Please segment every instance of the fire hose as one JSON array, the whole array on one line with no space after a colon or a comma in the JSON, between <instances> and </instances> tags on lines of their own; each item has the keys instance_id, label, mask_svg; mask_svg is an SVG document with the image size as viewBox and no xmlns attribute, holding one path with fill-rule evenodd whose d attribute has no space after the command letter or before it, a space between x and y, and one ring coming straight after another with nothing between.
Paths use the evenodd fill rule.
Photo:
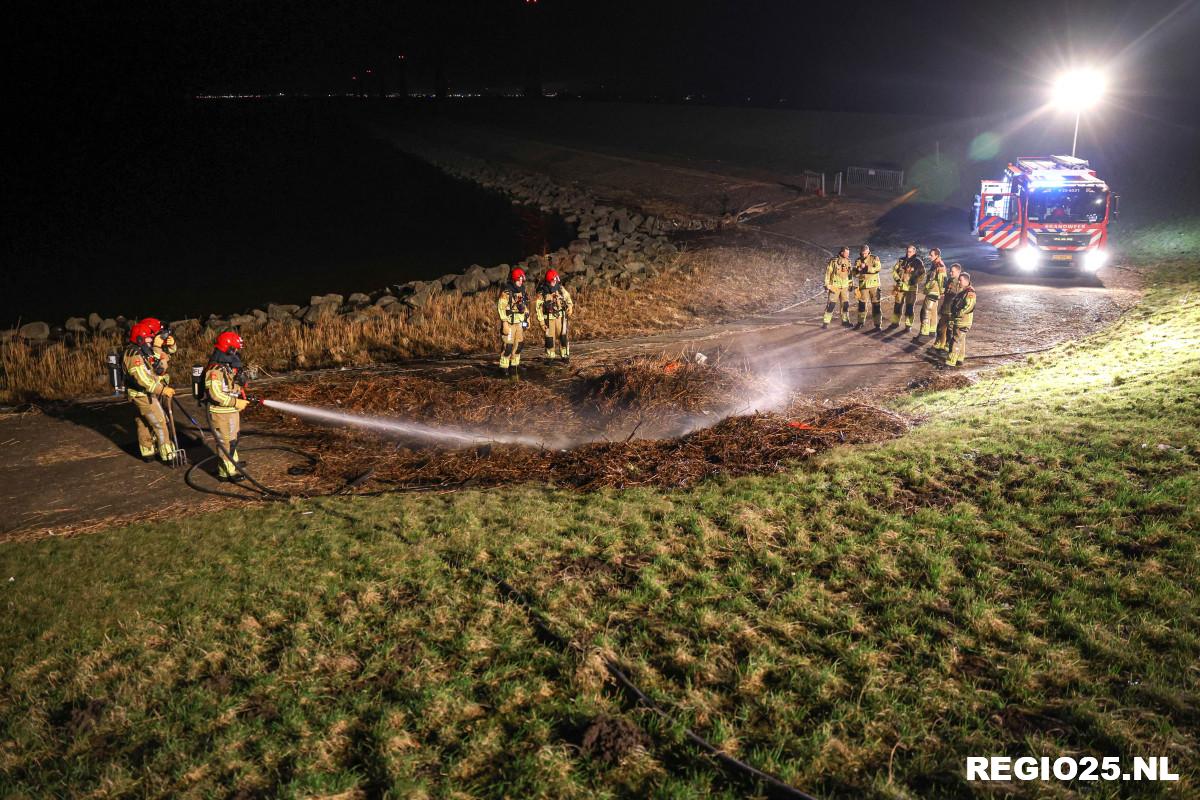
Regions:
<instances>
[{"instance_id":1,"label":"fire hose","mask_svg":"<svg viewBox=\"0 0 1200 800\"><path fill-rule=\"evenodd\" d=\"M193 426L201 441L206 444L204 434L209 433L212 439L211 454L190 465L184 476L186 484L197 491L245 500L259 499L273 501L287 500L299 496L271 488L261 483L246 471L243 464L236 459L220 440L213 431L211 413L208 408L204 406L208 427L201 425L186 409L176 397L172 397L173 402ZM245 494L202 487L195 482L193 474L197 469L221 457L229 463L251 484L252 490L257 493L258 497L249 496ZM262 445L246 448L247 451L259 451L272 450L288 452L301 456L309 460L310 466L316 463L314 457L302 450L281 445Z\"/></svg>"}]
</instances>

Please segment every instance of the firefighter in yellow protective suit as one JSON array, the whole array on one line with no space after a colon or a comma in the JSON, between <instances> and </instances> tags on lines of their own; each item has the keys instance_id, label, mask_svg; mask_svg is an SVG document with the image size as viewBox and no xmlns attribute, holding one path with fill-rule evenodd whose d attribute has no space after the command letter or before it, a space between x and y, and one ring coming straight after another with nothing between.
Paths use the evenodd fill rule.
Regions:
<instances>
[{"instance_id":1,"label":"firefighter in yellow protective suit","mask_svg":"<svg viewBox=\"0 0 1200 800\"><path fill-rule=\"evenodd\" d=\"M921 325L919 333L914 337L913 341L919 344L924 336L932 335L937 331L939 306L947 281L947 269L945 263L940 259L940 254L936 249L930 252L934 257L929 270L926 274L923 287L924 297L921 313Z\"/></svg>"},{"instance_id":2,"label":"firefighter in yellow protective suit","mask_svg":"<svg viewBox=\"0 0 1200 800\"><path fill-rule=\"evenodd\" d=\"M931 347L935 350L948 353L949 327L950 322L949 307L958 291L959 279L962 272L962 265L955 263L950 266L939 306L935 340Z\"/></svg>"},{"instance_id":3,"label":"firefighter in yellow protective suit","mask_svg":"<svg viewBox=\"0 0 1200 800\"><path fill-rule=\"evenodd\" d=\"M245 478L236 468L242 464L238 457L238 439L240 431L240 413L250 404L245 395L240 354L243 346L243 338L235 332L224 332L217 338L214 351L205 370L204 392L213 434L219 444L218 451L219 461L218 474L221 479L238 483Z\"/></svg>"},{"instance_id":4,"label":"firefighter in yellow protective suit","mask_svg":"<svg viewBox=\"0 0 1200 800\"><path fill-rule=\"evenodd\" d=\"M859 258L855 260L854 271L856 279L857 315L854 329L863 327L867 306L871 305L871 313L875 331L881 330L882 311L880 304L880 281L881 263L878 257L871 252L869 245L864 244L861 249Z\"/></svg>"},{"instance_id":5,"label":"firefighter in yellow protective suit","mask_svg":"<svg viewBox=\"0 0 1200 800\"><path fill-rule=\"evenodd\" d=\"M905 255L898 259L892 271L893 287L893 313L889 330L898 328L902 321L907 332L913 325L917 291L923 280L925 269L924 264L917 254L917 248L910 244L906 250Z\"/></svg>"},{"instance_id":6,"label":"firefighter in yellow protective suit","mask_svg":"<svg viewBox=\"0 0 1200 800\"><path fill-rule=\"evenodd\" d=\"M131 330L130 343L124 352L122 364L125 375L126 394L137 410L138 414L135 424L140 455L147 462L153 460L157 451L158 458L165 463L172 463L175 453L167 427L168 423L162 404L170 401L175 392L156 371L155 355L152 347L153 335L148 327L138 322Z\"/></svg>"},{"instance_id":7,"label":"firefighter in yellow protective suit","mask_svg":"<svg viewBox=\"0 0 1200 800\"><path fill-rule=\"evenodd\" d=\"M850 276L853 266L849 256L849 247L841 247L836 256L827 262L824 279L824 285L828 295L827 303L824 314L822 328L828 328L836 309L840 308L842 326L850 327L849 316L849 298Z\"/></svg>"},{"instance_id":8,"label":"firefighter in yellow protective suit","mask_svg":"<svg viewBox=\"0 0 1200 800\"><path fill-rule=\"evenodd\" d=\"M976 304L976 294L971 282L971 276L964 272L958 277L958 290L948 308L950 319L949 327L950 343L950 350L945 363L950 367L960 366L965 360L965 355L967 334L973 323L973 315Z\"/></svg>"},{"instance_id":9,"label":"firefighter in yellow protective suit","mask_svg":"<svg viewBox=\"0 0 1200 800\"><path fill-rule=\"evenodd\" d=\"M556 270L551 269L546 272L544 281L538 288L535 305L535 312L544 333L544 343L547 359L556 360L556 344L561 358L565 362L569 361L568 321L573 313L573 301L568 291L562 286L560 276Z\"/></svg>"},{"instance_id":10,"label":"firefighter in yellow protective suit","mask_svg":"<svg viewBox=\"0 0 1200 800\"><path fill-rule=\"evenodd\" d=\"M524 288L525 274L523 269L517 267L512 269L509 282L503 287L497 304L502 342L499 366L502 373L515 377L520 364L525 329L528 328L529 314L528 303Z\"/></svg>"}]
</instances>

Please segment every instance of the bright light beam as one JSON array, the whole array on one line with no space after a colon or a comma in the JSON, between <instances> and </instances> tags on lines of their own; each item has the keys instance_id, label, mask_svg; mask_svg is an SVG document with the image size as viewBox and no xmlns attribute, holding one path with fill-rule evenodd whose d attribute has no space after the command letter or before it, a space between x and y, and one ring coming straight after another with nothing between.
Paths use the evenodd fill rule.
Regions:
<instances>
[{"instance_id":1,"label":"bright light beam","mask_svg":"<svg viewBox=\"0 0 1200 800\"><path fill-rule=\"evenodd\" d=\"M1075 124L1071 156L1075 157L1077 144L1080 119L1082 111L1096 105L1104 95L1107 88L1107 77L1097 69L1081 68L1064 73L1054 82L1052 93L1053 101L1058 107L1075 111Z\"/></svg>"}]
</instances>

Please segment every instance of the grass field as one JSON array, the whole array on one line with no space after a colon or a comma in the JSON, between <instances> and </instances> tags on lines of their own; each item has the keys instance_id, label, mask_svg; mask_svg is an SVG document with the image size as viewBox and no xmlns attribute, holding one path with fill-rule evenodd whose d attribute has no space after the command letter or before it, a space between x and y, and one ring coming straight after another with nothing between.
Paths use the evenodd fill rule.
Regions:
<instances>
[{"instance_id":1,"label":"grass field","mask_svg":"<svg viewBox=\"0 0 1200 800\"><path fill-rule=\"evenodd\" d=\"M1141 237L1139 248L1157 259L1144 302L1105 332L992 373L967 389L905 397L898 408L925 423L887 444L831 451L780 475L709 481L687 491L570 492L526 484L501 490L317 500L118 529L75 539L0 545L0 703L0 796L745 797L761 790L724 773L681 740L681 729L631 705L605 677L604 657L619 660L647 694L727 752L823 797L1188 797L1200 792L1200 476L1200 252L1194 235L1159 230ZM966 755L1167 756L1182 781L1156 784L965 784ZM611 717L637 723L605 738L586 735L593 722Z\"/></svg>"}]
</instances>

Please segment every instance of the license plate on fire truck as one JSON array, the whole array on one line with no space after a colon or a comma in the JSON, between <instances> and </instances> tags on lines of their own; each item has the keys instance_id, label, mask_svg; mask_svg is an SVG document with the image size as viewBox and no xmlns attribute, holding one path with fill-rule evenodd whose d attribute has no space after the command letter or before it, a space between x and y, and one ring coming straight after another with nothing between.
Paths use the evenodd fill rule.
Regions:
<instances>
[{"instance_id":1,"label":"license plate on fire truck","mask_svg":"<svg viewBox=\"0 0 1200 800\"><path fill-rule=\"evenodd\" d=\"M1073 256L1069 254L1055 254L1051 256L1051 261L1068 261L1072 260Z\"/></svg>"}]
</instances>

